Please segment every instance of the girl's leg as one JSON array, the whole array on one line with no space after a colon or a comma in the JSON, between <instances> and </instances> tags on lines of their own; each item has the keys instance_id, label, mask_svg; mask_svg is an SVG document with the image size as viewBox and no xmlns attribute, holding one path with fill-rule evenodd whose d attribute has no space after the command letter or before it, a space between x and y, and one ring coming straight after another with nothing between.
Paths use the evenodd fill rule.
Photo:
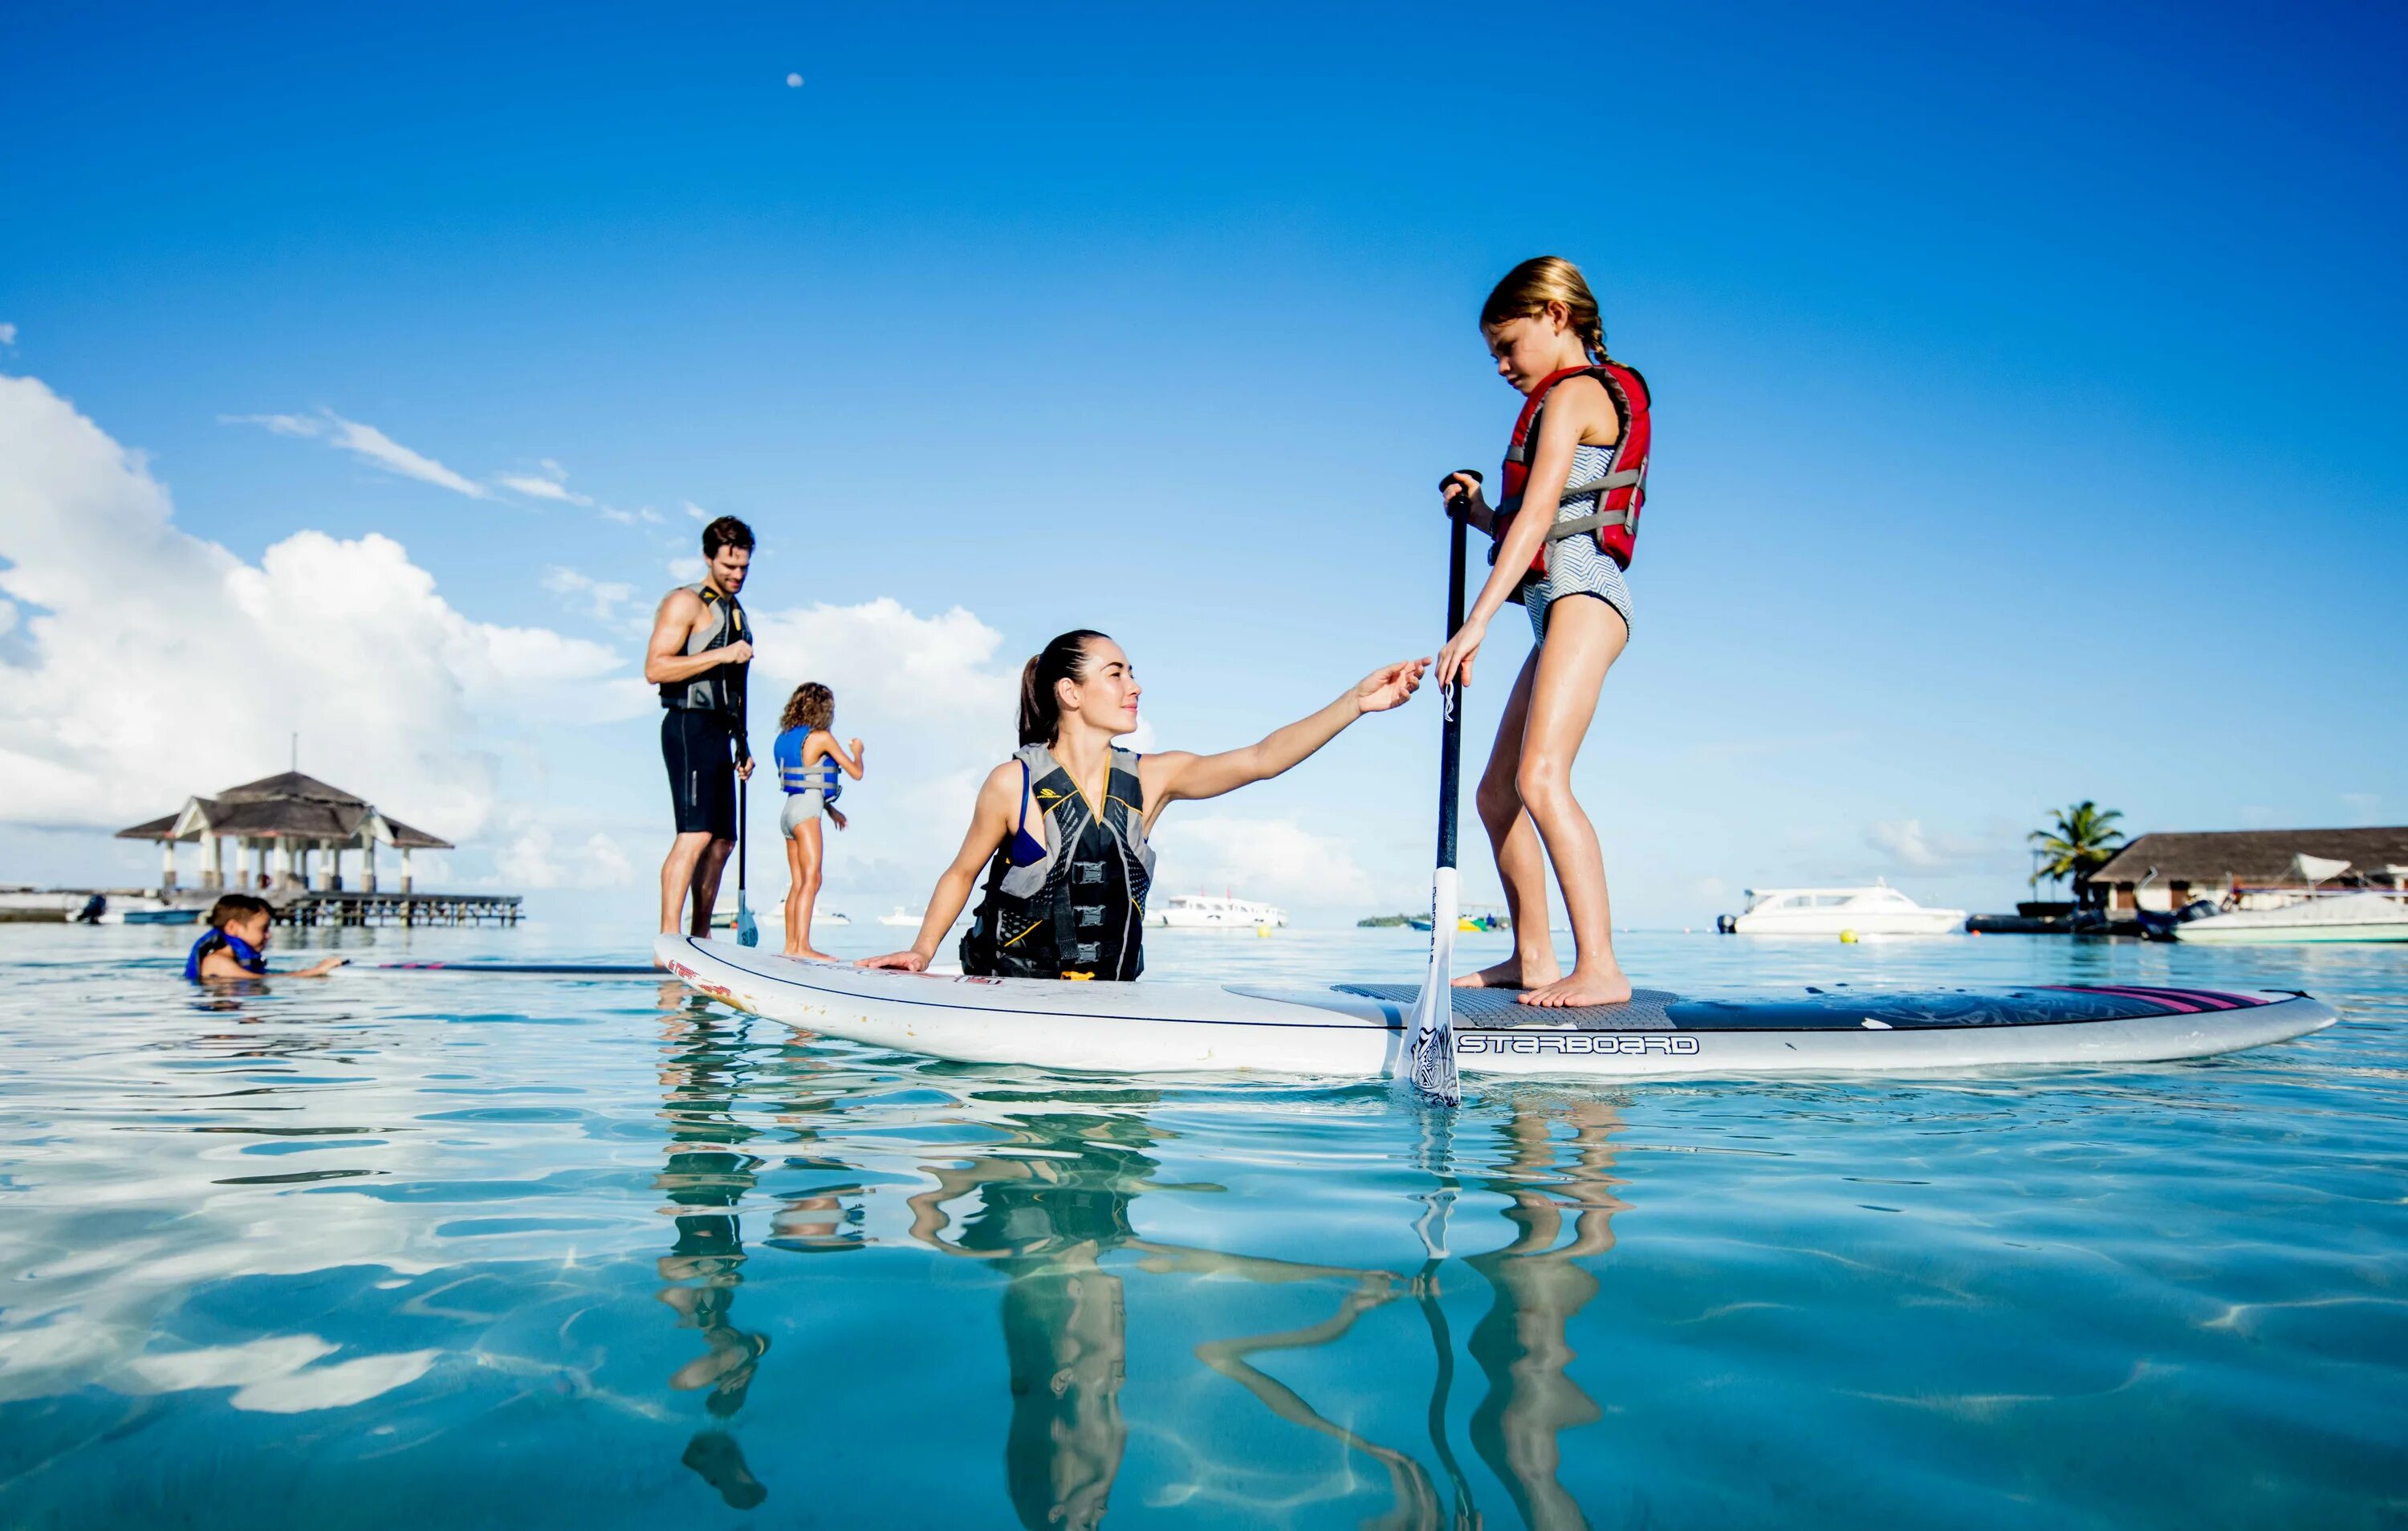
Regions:
<instances>
[{"instance_id":1,"label":"girl's leg","mask_svg":"<svg viewBox=\"0 0 2408 1531\"><path fill-rule=\"evenodd\" d=\"M1457 987L1526 988L1552 983L1561 975L1548 934L1545 858L1539 837L1515 786L1538 654L1534 649L1519 673L1508 700L1487 766L1477 787L1475 802L1491 842L1507 901L1515 946L1513 957L1455 981Z\"/></svg>"},{"instance_id":2,"label":"girl's leg","mask_svg":"<svg viewBox=\"0 0 2408 1531\"><path fill-rule=\"evenodd\" d=\"M805 935L804 921L808 907L801 894L804 879L804 865L799 832L786 836L785 848L790 875L790 890L784 903L784 935L783 955L791 957L802 955Z\"/></svg>"},{"instance_id":3,"label":"girl's leg","mask_svg":"<svg viewBox=\"0 0 2408 1531\"><path fill-rule=\"evenodd\" d=\"M1603 678L1627 643L1629 630L1620 614L1602 599L1570 594L1555 601L1549 612L1546 640L1539 649L1515 785L1563 889L1575 943L1574 972L1522 996L1522 1004L1555 1006L1615 1004L1627 1000L1632 989L1612 951L1610 908L1599 846L1592 823L1570 791L1570 772L1595 714Z\"/></svg>"},{"instance_id":4,"label":"girl's leg","mask_svg":"<svg viewBox=\"0 0 2408 1531\"><path fill-rule=\"evenodd\" d=\"M820 817L814 815L798 825L794 840L799 849L799 876L790 899L790 910L798 898L802 903L799 926L798 955L816 960L832 960L812 947L810 941L811 917L817 894L823 883L824 826Z\"/></svg>"}]
</instances>

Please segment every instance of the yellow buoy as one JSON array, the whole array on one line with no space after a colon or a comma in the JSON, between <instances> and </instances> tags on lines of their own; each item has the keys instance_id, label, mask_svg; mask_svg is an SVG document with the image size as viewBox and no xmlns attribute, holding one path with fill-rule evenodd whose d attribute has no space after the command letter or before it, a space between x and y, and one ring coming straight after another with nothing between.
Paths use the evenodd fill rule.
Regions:
<instances>
[{"instance_id":1,"label":"yellow buoy","mask_svg":"<svg viewBox=\"0 0 2408 1531\"><path fill-rule=\"evenodd\" d=\"M1858 944L1858 934L1852 929L1842 931L1838 939L1843 944Z\"/></svg>"},{"instance_id":2,"label":"yellow buoy","mask_svg":"<svg viewBox=\"0 0 2408 1531\"><path fill-rule=\"evenodd\" d=\"M1259 938L1268 938L1272 933L1272 928L1266 924L1258 924L1255 928L1255 932Z\"/></svg>"}]
</instances>

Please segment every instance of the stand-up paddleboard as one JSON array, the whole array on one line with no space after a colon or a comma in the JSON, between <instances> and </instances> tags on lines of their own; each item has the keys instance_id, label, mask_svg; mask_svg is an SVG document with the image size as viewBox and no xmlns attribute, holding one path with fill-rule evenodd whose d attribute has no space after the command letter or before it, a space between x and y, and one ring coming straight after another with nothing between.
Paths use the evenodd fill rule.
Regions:
<instances>
[{"instance_id":1,"label":"stand-up paddleboard","mask_svg":"<svg viewBox=\"0 0 2408 1531\"><path fill-rule=\"evenodd\" d=\"M1459 1070L1484 1074L1627 1076L1885 1073L2020 1065L2129 1063L2202 1057L2288 1039L2331 1025L2336 1013L2303 992L2224 992L2125 986L2034 986L1988 990L1893 991L1801 989L1793 995L1747 1000L1697 999L1642 989L1627 1004L1549 1011L1517 1005L1510 991L1455 990L1453 1050ZM1321 988L1161 980L1107 984L902 973L796 960L683 935L660 935L654 951L694 990L802 1030L941 1059L1113 1074L1250 1071L1361 1077L1392 1076L1405 1065L1417 986L1337 985Z\"/></svg>"}]
</instances>

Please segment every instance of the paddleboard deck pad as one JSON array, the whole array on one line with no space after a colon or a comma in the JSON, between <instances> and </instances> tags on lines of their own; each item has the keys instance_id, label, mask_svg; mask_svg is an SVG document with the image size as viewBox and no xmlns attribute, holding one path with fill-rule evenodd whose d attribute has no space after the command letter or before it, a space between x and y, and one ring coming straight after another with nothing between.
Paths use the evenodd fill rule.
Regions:
<instances>
[{"instance_id":1,"label":"paddleboard deck pad","mask_svg":"<svg viewBox=\"0 0 2408 1531\"><path fill-rule=\"evenodd\" d=\"M1569 1009L1520 1006L1510 990L1456 989L1453 1001L1458 1069L1485 1075L1742 1076L1786 1073L1890 1073L2021 1066L2146 1062L2208 1056L2293 1038L2334 1023L2336 1013L2307 994L2277 991L2226 992L2135 986L2041 986L1899 992L1831 986L1757 999L1696 998L1642 989L1626 1004ZM1254 1072L1360 1077L1388 1076L1402 1068L1416 986L1348 984L1317 987L1157 980L1106 984L909 974L790 959L718 941L664 934L654 951L671 973L695 991L805 1031L945 1059L1103 1074Z\"/></svg>"}]
</instances>

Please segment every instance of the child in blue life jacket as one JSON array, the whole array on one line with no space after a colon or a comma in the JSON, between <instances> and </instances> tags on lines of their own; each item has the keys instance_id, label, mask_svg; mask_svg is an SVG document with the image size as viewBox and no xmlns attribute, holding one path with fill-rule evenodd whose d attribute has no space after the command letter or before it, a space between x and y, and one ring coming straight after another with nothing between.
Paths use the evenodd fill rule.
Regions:
<instances>
[{"instance_id":1,"label":"child in blue life jacket","mask_svg":"<svg viewBox=\"0 0 2408 1531\"><path fill-rule=\"evenodd\" d=\"M1438 656L1434 672L1440 686L1469 677L1489 622L1510 602L1525 608L1536 641L1511 691L1476 800L1503 882L1516 942L1512 958L1455 980L1456 986L1518 989L1524 1005L1564 1006L1622 1003L1632 989L1612 949L1608 893L1598 835L1571 790L1570 769L1597 712L1603 678L1628 643L1632 601L1623 575L1630 561L1652 440L1650 391L1639 373L1608 355L1598 304L1577 267L1555 256L1520 264L1491 291L1480 325L1498 371L1525 399L1503 463L1500 501L1490 507L1476 471L1453 472L1440 484L1443 505L1497 540L1492 570L1462 626ZM1550 861L1562 890L1576 947L1573 971L1562 975L1548 935L1546 875Z\"/></svg>"},{"instance_id":2,"label":"child in blue life jacket","mask_svg":"<svg viewBox=\"0 0 2408 1531\"><path fill-rule=\"evenodd\" d=\"M773 751L786 802L780 822L791 874L791 888L784 906L785 956L828 960L809 944L814 901L822 886L824 859L823 815L841 830L849 821L834 805L843 789L838 772L857 781L863 776L861 739L851 739L849 750L832 735L833 693L825 685L810 681L795 688L784 708Z\"/></svg>"},{"instance_id":3,"label":"child in blue life jacket","mask_svg":"<svg viewBox=\"0 0 2408 1531\"><path fill-rule=\"evenodd\" d=\"M191 947L183 976L194 982L235 981L269 975L265 953L271 937L272 908L265 900L236 892L220 897L208 915L208 931ZM322 977L348 961L345 958L332 956L308 968L280 975L290 977Z\"/></svg>"}]
</instances>

